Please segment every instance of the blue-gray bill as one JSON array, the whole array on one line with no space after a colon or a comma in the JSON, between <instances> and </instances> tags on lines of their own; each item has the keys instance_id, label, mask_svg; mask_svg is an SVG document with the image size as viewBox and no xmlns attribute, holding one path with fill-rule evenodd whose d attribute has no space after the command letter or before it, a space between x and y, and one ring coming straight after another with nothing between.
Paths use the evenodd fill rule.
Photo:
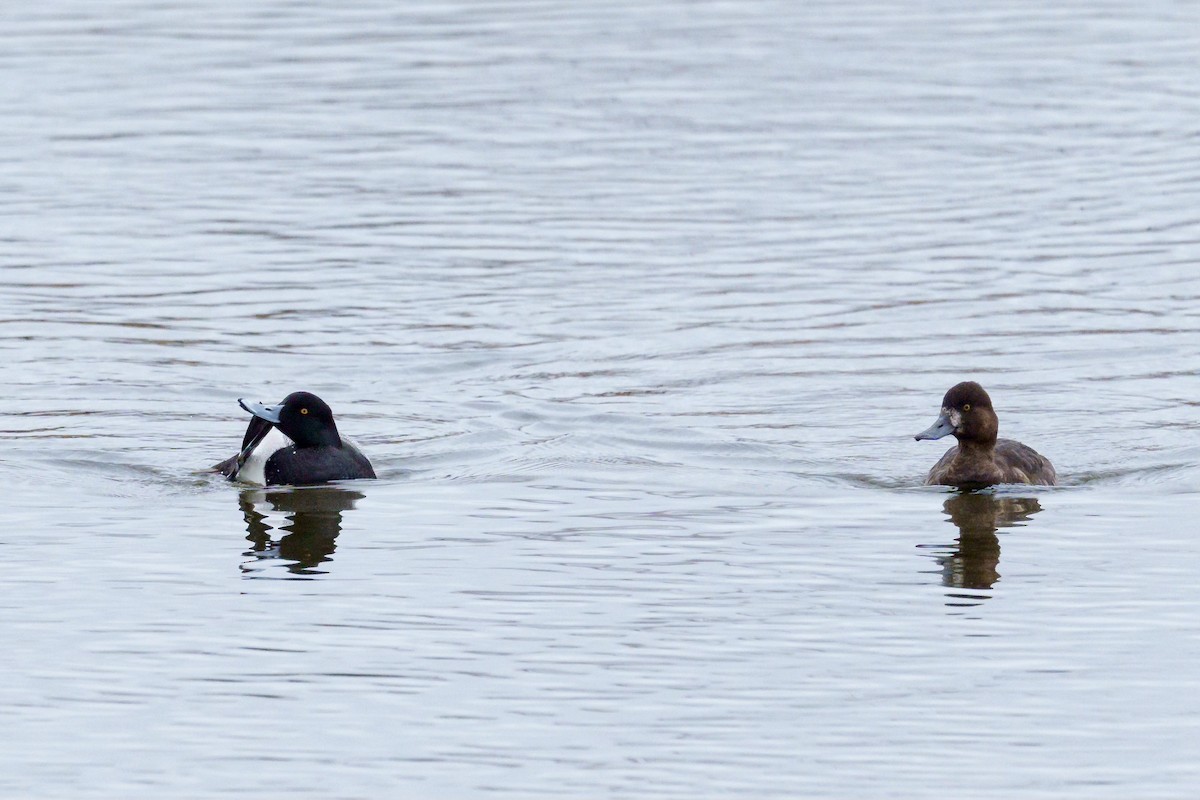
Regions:
<instances>
[{"instance_id":1,"label":"blue-gray bill","mask_svg":"<svg viewBox=\"0 0 1200 800\"><path fill-rule=\"evenodd\" d=\"M943 413L937 419L933 425L924 431L914 436L915 440L934 440L942 438L954 432L954 427L947 414Z\"/></svg>"},{"instance_id":2,"label":"blue-gray bill","mask_svg":"<svg viewBox=\"0 0 1200 800\"><path fill-rule=\"evenodd\" d=\"M281 405L268 406L261 403L249 401L239 398L239 405L245 410L257 417L273 424L279 424L280 420Z\"/></svg>"}]
</instances>

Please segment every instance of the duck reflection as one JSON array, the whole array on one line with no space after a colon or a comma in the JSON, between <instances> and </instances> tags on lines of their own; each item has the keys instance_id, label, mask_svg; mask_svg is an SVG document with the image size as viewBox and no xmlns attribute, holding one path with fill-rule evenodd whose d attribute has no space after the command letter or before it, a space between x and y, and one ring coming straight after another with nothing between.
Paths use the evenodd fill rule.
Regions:
<instances>
[{"instance_id":1,"label":"duck reflection","mask_svg":"<svg viewBox=\"0 0 1200 800\"><path fill-rule=\"evenodd\" d=\"M238 498L247 526L247 539L254 546L243 554L254 559L241 566L243 573L259 572L264 565L261 561L278 560L293 562L285 565L290 572L299 575L320 575L326 571L313 568L329 560L336 546L335 541L341 530L343 513L354 508L357 501L364 497L363 493L338 487L313 487L309 488L258 489L243 491ZM283 525L273 518L279 513L284 514Z\"/></svg>"},{"instance_id":2,"label":"duck reflection","mask_svg":"<svg viewBox=\"0 0 1200 800\"><path fill-rule=\"evenodd\" d=\"M999 579L1000 542L997 533L1001 528L1021 526L1043 509L1035 497L998 496L992 493L959 492L952 495L944 502L943 509L960 534L953 544L930 546L936 551L942 551L935 557L941 568L943 585L956 589L977 590L989 590ZM976 605L990 596L979 594L951 594L958 601L955 605Z\"/></svg>"}]
</instances>

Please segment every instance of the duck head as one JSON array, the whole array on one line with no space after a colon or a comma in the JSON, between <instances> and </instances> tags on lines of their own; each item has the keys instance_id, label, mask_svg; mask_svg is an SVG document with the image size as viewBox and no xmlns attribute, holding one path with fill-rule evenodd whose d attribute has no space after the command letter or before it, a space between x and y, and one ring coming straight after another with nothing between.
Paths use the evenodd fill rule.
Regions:
<instances>
[{"instance_id":1,"label":"duck head","mask_svg":"<svg viewBox=\"0 0 1200 800\"><path fill-rule=\"evenodd\" d=\"M935 440L952 434L960 443L995 444L998 431L998 420L987 392L977 382L962 382L951 388L944 397L938 418L932 426L915 436L916 440Z\"/></svg>"},{"instance_id":2,"label":"duck head","mask_svg":"<svg viewBox=\"0 0 1200 800\"><path fill-rule=\"evenodd\" d=\"M299 447L341 446L341 440L330 407L317 396L308 392L299 391L288 395L281 403L269 406L239 398L239 404L253 415L275 425Z\"/></svg>"}]
</instances>

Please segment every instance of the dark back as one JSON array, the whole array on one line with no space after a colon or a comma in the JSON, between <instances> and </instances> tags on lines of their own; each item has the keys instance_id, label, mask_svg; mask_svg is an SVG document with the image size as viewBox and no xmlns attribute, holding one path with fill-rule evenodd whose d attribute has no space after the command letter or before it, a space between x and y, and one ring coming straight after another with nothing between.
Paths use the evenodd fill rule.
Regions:
<instances>
[{"instance_id":1,"label":"dark back","mask_svg":"<svg viewBox=\"0 0 1200 800\"><path fill-rule=\"evenodd\" d=\"M351 444L343 440L342 446L301 447L291 446L279 450L270 457L264 467L267 485L310 485L341 480L376 478L376 474L367 458Z\"/></svg>"}]
</instances>

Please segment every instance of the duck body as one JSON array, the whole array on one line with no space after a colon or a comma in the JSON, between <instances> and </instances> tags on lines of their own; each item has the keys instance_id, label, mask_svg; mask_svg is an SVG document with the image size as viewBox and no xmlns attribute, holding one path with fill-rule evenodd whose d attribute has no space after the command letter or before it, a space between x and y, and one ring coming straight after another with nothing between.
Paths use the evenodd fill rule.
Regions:
<instances>
[{"instance_id":1,"label":"duck body","mask_svg":"<svg viewBox=\"0 0 1200 800\"><path fill-rule=\"evenodd\" d=\"M324 446L300 447L276 428L272 428L249 454L232 479L261 486L288 485L299 486L321 484L335 481L376 477L370 462L356 445L343 437L341 447Z\"/></svg>"},{"instance_id":2,"label":"duck body","mask_svg":"<svg viewBox=\"0 0 1200 800\"><path fill-rule=\"evenodd\" d=\"M295 392L274 407L239 399L239 404L253 415L243 439L242 451L214 467L231 480L265 486L276 485L312 485L342 480L376 478L369 460L354 443L340 436L329 407L319 398L309 392Z\"/></svg>"},{"instance_id":3,"label":"duck body","mask_svg":"<svg viewBox=\"0 0 1200 800\"><path fill-rule=\"evenodd\" d=\"M932 427L915 436L917 440L942 438L948 435L954 435L959 443L947 451L931 470L925 481L925 485L945 485L968 489L1000 484L1057 485L1056 471L1050 461L1030 447L1014 440L997 438L998 420L987 392L976 382L964 382L953 387L944 397L940 414Z\"/></svg>"},{"instance_id":4,"label":"duck body","mask_svg":"<svg viewBox=\"0 0 1200 800\"><path fill-rule=\"evenodd\" d=\"M925 485L946 485L964 488L978 488L989 485L1006 484L1056 485L1056 473L1051 463L1032 448L1017 441L1008 439L997 439L990 453L954 446L947 451L931 470L925 481Z\"/></svg>"}]
</instances>

